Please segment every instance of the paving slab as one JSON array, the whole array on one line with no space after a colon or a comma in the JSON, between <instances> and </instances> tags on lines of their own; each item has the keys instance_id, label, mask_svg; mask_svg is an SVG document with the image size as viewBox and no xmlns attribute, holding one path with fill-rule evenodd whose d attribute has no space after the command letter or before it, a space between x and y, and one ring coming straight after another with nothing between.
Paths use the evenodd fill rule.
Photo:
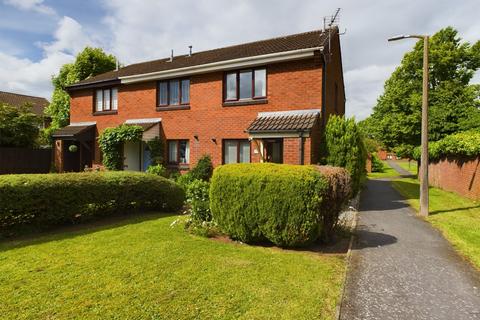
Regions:
<instances>
[{"instance_id":1,"label":"paving slab","mask_svg":"<svg viewBox=\"0 0 480 320\"><path fill-rule=\"evenodd\" d=\"M397 191L391 185L389 180L369 180L362 193L355 241L352 251L344 298L340 311L340 319L446 319L450 320L471 319L480 319L480 273L458 255L442 235L427 222L415 216L415 212L408 205Z\"/></svg>"}]
</instances>

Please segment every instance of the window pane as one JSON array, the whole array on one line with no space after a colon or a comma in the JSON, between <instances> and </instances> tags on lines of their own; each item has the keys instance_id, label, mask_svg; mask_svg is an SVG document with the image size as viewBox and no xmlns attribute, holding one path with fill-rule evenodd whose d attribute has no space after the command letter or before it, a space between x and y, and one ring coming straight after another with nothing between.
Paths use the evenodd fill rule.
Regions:
<instances>
[{"instance_id":1,"label":"window pane","mask_svg":"<svg viewBox=\"0 0 480 320\"><path fill-rule=\"evenodd\" d=\"M189 162L189 142L184 140L180 141L179 142L179 163L184 164L188 164Z\"/></svg>"},{"instance_id":2,"label":"window pane","mask_svg":"<svg viewBox=\"0 0 480 320\"><path fill-rule=\"evenodd\" d=\"M168 159L170 163L176 163L177 161L177 141L169 141L168 147L169 155Z\"/></svg>"},{"instance_id":3,"label":"window pane","mask_svg":"<svg viewBox=\"0 0 480 320\"><path fill-rule=\"evenodd\" d=\"M170 94L169 98L170 98L169 104L171 105L175 105L179 104L179 80L172 80L169 82L170 88L169 86L170 91L169 94Z\"/></svg>"},{"instance_id":4,"label":"window pane","mask_svg":"<svg viewBox=\"0 0 480 320\"><path fill-rule=\"evenodd\" d=\"M103 91L101 90L97 90L96 95L96 111L102 111L103 101Z\"/></svg>"},{"instance_id":5,"label":"window pane","mask_svg":"<svg viewBox=\"0 0 480 320\"><path fill-rule=\"evenodd\" d=\"M190 102L190 80L186 79L181 81L181 93L182 91L181 102L183 104L185 104Z\"/></svg>"},{"instance_id":6,"label":"window pane","mask_svg":"<svg viewBox=\"0 0 480 320\"><path fill-rule=\"evenodd\" d=\"M249 163L250 161L250 142L246 141L242 141L241 143L240 141L240 162L243 163Z\"/></svg>"},{"instance_id":7,"label":"window pane","mask_svg":"<svg viewBox=\"0 0 480 320\"><path fill-rule=\"evenodd\" d=\"M233 163L237 163L237 141L227 140L226 140L224 144L224 149L225 147L224 154L224 163L226 164Z\"/></svg>"},{"instance_id":8,"label":"window pane","mask_svg":"<svg viewBox=\"0 0 480 320\"><path fill-rule=\"evenodd\" d=\"M160 82L159 85L159 93L158 101L159 105L167 105L168 103L168 83L166 82Z\"/></svg>"},{"instance_id":9,"label":"window pane","mask_svg":"<svg viewBox=\"0 0 480 320\"><path fill-rule=\"evenodd\" d=\"M104 104L103 109L106 110L110 110L110 89L108 89L103 91L104 99Z\"/></svg>"},{"instance_id":10,"label":"window pane","mask_svg":"<svg viewBox=\"0 0 480 320\"><path fill-rule=\"evenodd\" d=\"M258 69L260 70L255 70L255 97L265 97L266 95L266 70L264 69Z\"/></svg>"},{"instance_id":11,"label":"window pane","mask_svg":"<svg viewBox=\"0 0 480 320\"><path fill-rule=\"evenodd\" d=\"M242 71L239 78L240 84L240 99L247 99L252 98L252 71Z\"/></svg>"},{"instance_id":12,"label":"window pane","mask_svg":"<svg viewBox=\"0 0 480 320\"><path fill-rule=\"evenodd\" d=\"M117 110L118 108L118 90L117 88L113 88L112 91L112 98L111 96L112 102L112 110Z\"/></svg>"},{"instance_id":13,"label":"window pane","mask_svg":"<svg viewBox=\"0 0 480 320\"><path fill-rule=\"evenodd\" d=\"M236 100L237 98L237 80L236 82L237 74L235 73L228 73L226 77L226 99L229 100Z\"/></svg>"}]
</instances>

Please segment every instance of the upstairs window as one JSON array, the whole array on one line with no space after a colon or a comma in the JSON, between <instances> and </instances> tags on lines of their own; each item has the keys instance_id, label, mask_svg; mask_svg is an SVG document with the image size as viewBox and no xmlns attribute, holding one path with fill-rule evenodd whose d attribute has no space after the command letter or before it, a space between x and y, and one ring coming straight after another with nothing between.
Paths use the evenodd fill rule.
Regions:
<instances>
[{"instance_id":1,"label":"upstairs window","mask_svg":"<svg viewBox=\"0 0 480 320\"><path fill-rule=\"evenodd\" d=\"M107 89L102 89L96 90L95 99L95 111L97 112L112 111L116 111L118 108L118 89L116 88L109 88Z\"/></svg>"},{"instance_id":2,"label":"upstairs window","mask_svg":"<svg viewBox=\"0 0 480 320\"><path fill-rule=\"evenodd\" d=\"M230 72L226 73L225 78L225 87L224 100L228 101L249 100L253 99L266 98L267 94L266 90L267 76L265 68L258 68L256 69L252 69Z\"/></svg>"},{"instance_id":3,"label":"upstairs window","mask_svg":"<svg viewBox=\"0 0 480 320\"><path fill-rule=\"evenodd\" d=\"M190 79L173 79L166 81L159 81L157 88L157 94L158 106L188 105L190 102Z\"/></svg>"}]
</instances>

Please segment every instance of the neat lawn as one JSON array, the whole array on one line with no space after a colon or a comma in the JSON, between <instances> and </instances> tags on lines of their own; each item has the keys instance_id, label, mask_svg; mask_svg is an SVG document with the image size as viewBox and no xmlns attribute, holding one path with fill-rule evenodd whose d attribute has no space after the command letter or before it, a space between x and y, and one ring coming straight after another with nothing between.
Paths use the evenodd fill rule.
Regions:
<instances>
[{"instance_id":1,"label":"neat lawn","mask_svg":"<svg viewBox=\"0 0 480 320\"><path fill-rule=\"evenodd\" d=\"M395 162L402 168L410 172L411 173L416 175L417 173L417 166L418 166L417 162L413 160L409 162L408 160L399 160Z\"/></svg>"},{"instance_id":2,"label":"neat lawn","mask_svg":"<svg viewBox=\"0 0 480 320\"><path fill-rule=\"evenodd\" d=\"M400 177L400 176L396 170L389 166L387 162L386 161L382 161L384 165L384 169L383 172L376 172L368 173L368 177L371 178L396 178Z\"/></svg>"},{"instance_id":3,"label":"neat lawn","mask_svg":"<svg viewBox=\"0 0 480 320\"><path fill-rule=\"evenodd\" d=\"M430 215L427 219L430 223L440 230L444 235L462 255L469 259L479 270L480 268L480 203L460 196L454 193L431 187L429 194L429 203ZM410 205L419 211L419 184L418 180L410 178L405 178L392 181L393 186L404 196L407 198Z\"/></svg>"},{"instance_id":4,"label":"neat lawn","mask_svg":"<svg viewBox=\"0 0 480 320\"><path fill-rule=\"evenodd\" d=\"M345 256L332 254L328 255L305 251L291 251L216 241L187 234L180 225L170 226L179 216L151 214L139 216L104 226L83 226L78 230L65 231L37 237L33 240L19 240L0 243L0 313L2 319L243 319L334 319L336 305L339 299L345 265Z\"/></svg>"}]
</instances>

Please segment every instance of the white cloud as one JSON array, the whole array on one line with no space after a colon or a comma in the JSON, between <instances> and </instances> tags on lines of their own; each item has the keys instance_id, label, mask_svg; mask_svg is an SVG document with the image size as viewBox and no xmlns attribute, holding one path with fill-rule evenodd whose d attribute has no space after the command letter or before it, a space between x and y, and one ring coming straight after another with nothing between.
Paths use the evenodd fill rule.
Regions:
<instances>
[{"instance_id":1,"label":"white cloud","mask_svg":"<svg viewBox=\"0 0 480 320\"><path fill-rule=\"evenodd\" d=\"M80 25L73 19L69 17L64 17L58 22L58 27L54 34L55 40L50 43L42 44L43 56L41 60L35 61L19 58L15 56L0 52L0 87L3 90L42 96L50 99L52 89L51 82L51 76L58 72L61 66L72 61L75 55L87 45L93 44L89 37L85 35Z\"/></svg>"},{"instance_id":2,"label":"white cloud","mask_svg":"<svg viewBox=\"0 0 480 320\"><path fill-rule=\"evenodd\" d=\"M51 15L55 15L56 13L54 9L50 7L43 4L44 0L4 0L4 3L25 11L32 11L44 14Z\"/></svg>"}]
</instances>

